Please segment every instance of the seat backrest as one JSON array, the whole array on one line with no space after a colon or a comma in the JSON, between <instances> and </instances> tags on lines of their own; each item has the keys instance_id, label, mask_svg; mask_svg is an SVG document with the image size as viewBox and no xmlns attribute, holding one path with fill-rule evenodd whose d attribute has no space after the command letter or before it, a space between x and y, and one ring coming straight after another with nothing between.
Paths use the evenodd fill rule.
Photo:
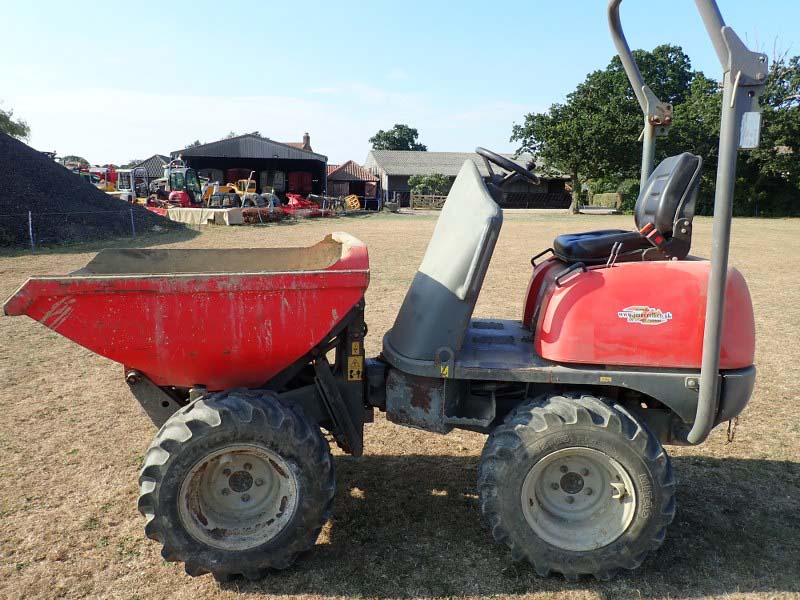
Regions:
<instances>
[{"instance_id":1,"label":"seat backrest","mask_svg":"<svg viewBox=\"0 0 800 600\"><path fill-rule=\"evenodd\" d=\"M389 343L394 351L408 358L419 360L433 360L438 350L446 347L455 353L461 346L502 225L502 211L490 194L474 162L468 160L463 165L449 193L419 269L414 278L392 328L386 335L384 344Z\"/></svg>"},{"instance_id":2,"label":"seat backrest","mask_svg":"<svg viewBox=\"0 0 800 600\"><path fill-rule=\"evenodd\" d=\"M693 218L702 165L702 157L686 152L663 160L650 175L636 202L634 211L636 227L640 230L647 224L652 224L664 237L670 237L673 232L673 226L679 219L687 219L690 224Z\"/></svg>"}]
</instances>

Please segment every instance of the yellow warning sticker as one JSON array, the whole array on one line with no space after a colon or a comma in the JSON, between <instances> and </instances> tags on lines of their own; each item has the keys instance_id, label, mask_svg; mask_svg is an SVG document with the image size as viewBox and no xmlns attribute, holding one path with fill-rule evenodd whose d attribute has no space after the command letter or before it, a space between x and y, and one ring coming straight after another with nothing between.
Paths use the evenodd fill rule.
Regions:
<instances>
[{"instance_id":1,"label":"yellow warning sticker","mask_svg":"<svg viewBox=\"0 0 800 600\"><path fill-rule=\"evenodd\" d=\"M361 353L361 345L360 341L353 341L351 344L351 355L360 355Z\"/></svg>"},{"instance_id":2,"label":"yellow warning sticker","mask_svg":"<svg viewBox=\"0 0 800 600\"><path fill-rule=\"evenodd\" d=\"M362 356L352 356L348 358L348 381L358 381L362 379L363 369L363 362L364 360Z\"/></svg>"},{"instance_id":3,"label":"yellow warning sticker","mask_svg":"<svg viewBox=\"0 0 800 600\"><path fill-rule=\"evenodd\" d=\"M440 368L441 376L446 378L449 377L449 365L441 365Z\"/></svg>"},{"instance_id":4,"label":"yellow warning sticker","mask_svg":"<svg viewBox=\"0 0 800 600\"><path fill-rule=\"evenodd\" d=\"M612 377L608 376L601 376L600 375L599 380L601 383L609 383L613 381Z\"/></svg>"}]
</instances>

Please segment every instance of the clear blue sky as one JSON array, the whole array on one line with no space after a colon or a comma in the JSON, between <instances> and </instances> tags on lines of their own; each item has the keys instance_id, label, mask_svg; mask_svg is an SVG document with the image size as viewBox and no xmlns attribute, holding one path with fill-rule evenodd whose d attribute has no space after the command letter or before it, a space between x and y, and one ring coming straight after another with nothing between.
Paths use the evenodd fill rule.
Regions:
<instances>
[{"instance_id":1,"label":"clear blue sky","mask_svg":"<svg viewBox=\"0 0 800 600\"><path fill-rule=\"evenodd\" d=\"M614 52L606 25L606 0L530 0L441 2L434 0L393 2L309 1L171 1L131 3L10 2L4 8L6 23L0 42L0 101L31 125L33 147L84 156L92 162L120 162L179 149L195 139L212 142L230 132L258 131L278 141L299 141L304 131L310 131L314 148L336 162L365 159L370 134L399 122L415 126L431 150L465 151L479 144L505 152L515 149L508 141L512 123L561 99L591 71L605 66ZM718 79L720 70L692 0L657 3L652 0L624 0L621 16L632 48L650 48L668 41L682 46L698 68ZM783 0L718 0L727 23L752 45L772 54L773 45L800 55L800 3Z\"/></svg>"}]
</instances>

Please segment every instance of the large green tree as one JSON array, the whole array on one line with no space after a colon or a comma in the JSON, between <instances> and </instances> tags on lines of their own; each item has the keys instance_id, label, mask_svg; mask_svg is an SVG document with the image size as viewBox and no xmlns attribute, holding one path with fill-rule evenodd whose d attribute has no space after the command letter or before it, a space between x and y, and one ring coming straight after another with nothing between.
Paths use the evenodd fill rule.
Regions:
<instances>
[{"instance_id":1,"label":"large green tree","mask_svg":"<svg viewBox=\"0 0 800 600\"><path fill-rule=\"evenodd\" d=\"M573 179L573 210L577 207L583 183L591 181L595 190L610 191L638 178L642 145L637 141L643 125L642 115L619 59L615 57L605 69L591 73L562 103L554 104L547 112L526 115L524 122L513 127L512 140L520 142L521 149L534 152L553 168L568 173ZM800 75L800 57L778 57L772 64L762 100L763 126L761 145L757 150L740 152L734 210L737 215L786 215L800 212ZM662 45L649 52L639 50L634 52L644 79L660 99L674 105L674 123L668 135L657 139L656 161L687 150L703 157L704 165L697 210L701 214L710 214L713 209L714 182L718 158L719 126L722 94L717 81L692 68L688 58L678 46ZM638 187L633 184L629 201L633 202Z\"/></svg>"},{"instance_id":2,"label":"large green tree","mask_svg":"<svg viewBox=\"0 0 800 600\"><path fill-rule=\"evenodd\" d=\"M583 183L589 179L608 177L622 179L635 176L640 164L637 141L643 125L643 117L619 58L615 56L606 68L592 73L566 98L566 102L552 105L547 112L526 115L523 123L514 125L511 139L521 144L520 150L534 153L550 167L568 174L572 178L573 194L572 210L576 212ZM699 74L692 71L688 56L677 46L662 45L649 52L639 50L634 53L645 81L662 101L678 105L684 101L691 83Z\"/></svg>"},{"instance_id":3,"label":"large green tree","mask_svg":"<svg viewBox=\"0 0 800 600\"><path fill-rule=\"evenodd\" d=\"M30 128L24 120L18 119L14 119L12 110L6 111L0 108L0 132L4 133L12 137L23 140L27 140L30 135Z\"/></svg>"},{"instance_id":4,"label":"large green tree","mask_svg":"<svg viewBox=\"0 0 800 600\"><path fill-rule=\"evenodd\" d=\"M734 209L739 214L772 216L795 215L800 214L800 56L791 57L779 56L773 61L761 101L763 113L762 139L759 148L742 154L739 161Z\"/></svg>"},{"instance_id":5,"label":"large green tree","mask_svg":"<svg viewBox=\"0 0 800 600\"><path fill-rule=\"evenodd\" d=\"M427 151L427 146L418 142L419 133L417 129L404 124L395 124L393 128L387 131L380 130L368 140L374 150L398 150Z\"/></svg>"}]
</instances>

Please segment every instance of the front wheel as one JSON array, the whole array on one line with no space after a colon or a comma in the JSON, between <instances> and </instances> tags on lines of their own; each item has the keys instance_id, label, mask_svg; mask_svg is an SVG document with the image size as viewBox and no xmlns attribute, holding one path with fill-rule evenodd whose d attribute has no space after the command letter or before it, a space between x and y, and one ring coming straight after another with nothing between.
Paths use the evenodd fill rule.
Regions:
<instances>
[{"instance_id":1,"label":"front wheel","mask_svg":"<svg viewBox=\"0 0 800 600\"><path fill-rule=\"evenodd\" d=\"M675 515L675 482L669 457L653 434L643 426L624 408L587 395L573 397L557 396L544 397L518 407L489 437L482 455L479 471L480 506L496 541L509 545L514 560L529 560L540 575L559 572L572 581L586 574L608 580L618 569L636 569L648 554L663 542L667 526Z\"/></svg>"},{"instance_id":2,"label":"front wheel","mask_svg":"<svg viewBox=\"0 0 800 600\"><path fill-rule=\"evenodd\" d=\"M233 391L205 396L175 413L163 426L148 450L140 477L139 511L147 518L145 534L163 545L162 555L166 560L184 562L188 574L194 576L209 573L222 580L237 574L254 580L263 577L267 570L288 568L299 553L311 548L330 515L335 488L333 463L327 443L316 426L305 419L300 412L282 403L270 392Z\"/></svg>"}]
</instances>

